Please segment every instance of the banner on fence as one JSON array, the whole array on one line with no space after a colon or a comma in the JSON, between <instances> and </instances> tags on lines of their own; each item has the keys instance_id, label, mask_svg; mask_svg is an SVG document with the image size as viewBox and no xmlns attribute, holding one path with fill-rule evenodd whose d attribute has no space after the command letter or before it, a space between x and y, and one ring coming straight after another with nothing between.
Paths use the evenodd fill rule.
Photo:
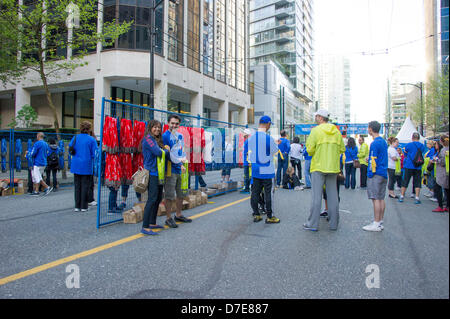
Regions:
<instances>
[{"instance_id":1,"label":"banner on fence","mask_svg":"<svg viewBox=\"0 0 450 319\"><path fill-rule=\"evenodd\" d=\"M336 125L340 131L343 136L350 135L368 135L368 123L337 123ZM317 124L296 124L295 127L295 135L309 135L311 131ZM382 125L380 133L381 135L383 132L383 127Z\"/></svg>"}]
</instances>

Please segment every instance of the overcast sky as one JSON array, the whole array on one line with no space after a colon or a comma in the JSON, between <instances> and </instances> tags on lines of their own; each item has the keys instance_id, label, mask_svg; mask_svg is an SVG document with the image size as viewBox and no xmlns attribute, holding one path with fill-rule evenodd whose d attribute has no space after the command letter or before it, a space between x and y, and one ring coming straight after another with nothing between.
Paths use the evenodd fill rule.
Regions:
<instances>
[{"instance_id":1,"label":"overcast sky","mask_svg":"<svg viewBox=\"0 0 450 319\"><path fill-rule=\"evenodd\" d=\"M387 79L394 66L410 64L419 66L422 71L425 69L423 0L314 0L315 38L315 47L316 63L318 56L326 54L344 54L350 59L351 65L352 114L351 119L357 122L367 122L374 119L384 123L384 116ZM388 54L370 55L372 53L386 52L385 49L389 49ZM359 52L365 52L369 54L365 56ZM411 44L404 44L415 41Z\"/></svg>"}]
</instances>

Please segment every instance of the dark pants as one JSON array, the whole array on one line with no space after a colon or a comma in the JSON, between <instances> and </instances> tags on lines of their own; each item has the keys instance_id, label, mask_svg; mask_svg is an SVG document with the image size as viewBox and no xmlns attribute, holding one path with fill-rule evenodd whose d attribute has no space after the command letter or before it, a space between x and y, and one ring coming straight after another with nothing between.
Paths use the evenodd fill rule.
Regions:
<instances>
[{"instance_id":1,"label":"dark pants","mask_svg":"<svg viewBox=\"0 0 450 319\"><path fill-rule=\"evenodd\" d=\"M33 184L31 170L32 169L28 168L28 193L32 193L34 191L33 188Z\"/></svg>"},{"instance_id":2,"label":"dark pants","mask_svg":"<svg viewBox=\"0 0 450 319\"><path fill-rule=\"evenodd\" d=\"M250 191L250 167L248 166L244 166L244 190L246 191Z\"/></svg>"},{"instance_id":3,"label":"dark pants","mask_svg":"<svg viewBox=\"0 0 450 319\"><path fill-rule=\"evenodd\" d=\"M350 186L353 189L357 188L356 187L356 170L353 163L346 163L345 166L345 174L346 172L345 181L345 187L347 190Z\"/></svg>"},{"instance_id":4,"label":"dark pants","mask_svg":"<svg viewBox=\"0 0 450 319\"><path fill-rule=\"evenodd\" d=\"M158 180L158 176L154 176L150 175L148 187L148 199L144 211L143 224L143 228L149 228L150 224L155 225L156 221L159 204L161 203L163 191L163 185L159 185Z\"/></svg>"},{"instance_id":5,"label":"dark pants","mask_svg":"<svg viewBox=\"0 0 450 319\"><path fill-rule=\"evenodd\" d=\"M293 189L298 186L300 186L300 181L297 175L293 174L292 177L286 174L283 180L283 188L286 189Z\"/></svg>"},{"instance_id":6,"label":"dark pants","mask_svg":"<svg viewBox=\"0 0 450 319\"><path fill-rule=\"evenodd\" d=\"M291 158L291 164L294 169L294 174L296 170L297 171L297 175L300 181L302 178L302 170L301 161L302 160L298 159Z\"/></svg>"},{"instance_id":7,"label":"dark pants","mask_svg":"<svg viewBox=\"0 0 450 319\"><path fill-rule=\"evenodd\" d=\"M121 187L121 191L122 201L123 199L124 198L126 199L128 196L128 192L130 185L123 184ZM135 192L136 194L136 198L137 196L138 201L141 201L141 194L137 192Z\"/></svg>"},{"instance_id":8,"label":"dark pants","mask_svg":"<svg viewBox=\"0 0 450 319\"><path fill-rule=\"evenodd\" d=\"M268 218L272 217L271 193L272 189L272 179L263 179L253 178L253 183L251 193L251 206L253 211L253 215L260 215L258 207L258 203L260 202L260 194L264 188L264 194L265 208Z\"/></svg>"},{"instance_id":9,"label":"dark pants","mask_svg":"<svg viewBox=\"0 0 450 319\"><path fill-rule=\"evenodd\" d=\"M45 170L46 174L46 183L49 187L50 185L50 175L52 175L53 185L52 183L53 188L57 188L58 184L57 183L57 173L58 169L56 168L54 169L47 169Z\"/></svg>"},{"instance_id":10,"label":"dark pants","mask_svg":"<svg viewBox=\"0 0 450 319\"><path fill-rule=\"evenodd\" d=\"M94 201L95 201L94 196L94 175L90 175L90 184L88 196L88 203L90 203Z\"/></svg>"},{"instance_id":11,"label":"dark pants","mask_svg":"<svg viewBox=\"0 0 450 319\"><path fill-rule=\"evenodd\" d=\"M90 185L90 175L82 175L74 174L75 194L75 208L82 209L88 209L88 196Z\"/></svg>"},{"instance_id":12,"label":"dark pants","mask_svg":"<svg viewBox=\"0 0 450 319\"><path fill-rule=\"evenodd\" d=\"M439 185L436 182L434 185L434 190L433 188L434 194L435 196L438 201L438 206L441 208L443 208L443 191L447 192L446 193L447 206L445 207L449 208L449 189L444 189Z\"/></svg>"},{"instance_id":13,"label":"dark pants","mask_svg":"<svg viewBox=\"0 0 450 319\"><path fill-rule=\"evenodd\" d=\"M421 188L421 183L422 185L421 178L421 170L417 169L410 169L406 168L404 172L404 174L402 182L402 187L403 187L407 188L409 184L411 177L413 178L413 194L415 188Z\"/></svg>"},{"instance_id":14,"label":"dark pants","mask_svg":"<svg viewBox=\"0 0 450 319\"><path fill-rule=\"evenodd\" d=\"M207 185L202 176L200 175L198 175L199 186L202 187L206 187ZM188 188L191 189L191 179L192 175L190 175L188 181ZM194 178L196 177L194 176L193 176ZM137 192L136 194L138 194ZM195 182L195 179L194 180ZM140 201L140 198L139 199Z\"/></svg>"},{"instance_id":15,"label":"dark pants","mask_svg":"<svg viewBox=\"0 0 450 319\"><path fill-rule=\"evenodd\" d=\"M363 188L363 187L367 187L367 172L368 166L364 164L361 164L360 171L360 187Z\"/></svg>"},{"instance_id":16,"label":"dark pants","mask_svg":"<svg viewBox=\"0 0 450 319\"><path fill-rule=\"evenodd\" d=\"M113 212L117 207L117 196L118 190L113 187L109 187L110 192L109 195L108 206L108 210L109 212Z\"/></svg>"},{"instance_id":17,"label":"dark pants","mask_svg":"<svg viewBox=\"0 0 450 319\"><path fill-rule=\"evenodd\" d=\"M282 178L286 173L289 163L289 158L287 154L286 154L282 157L284 157L284 160L281 159L280 155L278 155L278 164L276 178L277 186L280 186L282 181Z\"/></svg>"}]
</instances>

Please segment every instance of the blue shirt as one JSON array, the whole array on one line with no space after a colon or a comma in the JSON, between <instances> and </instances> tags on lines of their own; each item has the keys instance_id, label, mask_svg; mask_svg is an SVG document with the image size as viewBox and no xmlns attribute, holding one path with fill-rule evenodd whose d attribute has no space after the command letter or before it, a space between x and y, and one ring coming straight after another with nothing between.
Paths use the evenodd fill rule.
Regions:
<instances>
[{"instance_id":1,"label":"blue shirt","mask_svg":"<svg viewBox=\"0 0 450 319\"><path fill-rule=\"evenodd\" d=\"M358 153L358 149L356 146L353 148L349 148L351 147L346 146L345 157L345 161L346 163L351 162L353 162L353 160L358 160L358 156L357 158Z\"/></svg>"},{"instance_id":2,"label":"blue shirt","mask_svg":"<svg viewBox=\"0 0 450 319\"><path fill-rule=\"evenodd\" d=\"M307 151L305 146L303 153L305 160L309 160L309 162L312 158L312 156L309 156L308 152Z\"/></svg>"},{"instance_id":3,"label":"blue shirt","mask_svg":"<svg viewBox=\"0 0 450 319\"><path fill-rule=\"evenodd\" d=\"M85 133L81 133L72 138L71 142L69 143L69 147L74 146L75 151L75 155L71 158L71 167L70 171L75 174L80 175L93 175L93 163L95 156L95 152L97 149L97 143L95 139L91 136ZM74 142L76 136L76 140L74 144Z\"/></svg>"},{"instance_id":4,"label":"blue shirt","mask_svg":"<svg viewBox=\"0 0 450 319\"><path fill-rule=\"evenodd\" d=\"M143 138L142 143L142 150L144 161L143 159L144 164L144 168L148 170L150 175L154 176L158 176L157 157L160 157L162 155L162 151L160 147L159 147L157 143L151 135L148 135ZM167 156L167 149L166 154Z\"/></svg>"},{"instance_id":5,"label":"blue shirt","mask_svg":"<svg viewBox=\"0 0 450 319\"><path fill-rule=\"evenodd\" d=\"M273 157L278 151L278 146L272 137L264 132L258 131L248 139L248 148L250 153L249 157L252 167L252 177L260 179L270 179L275 177L275 171L273 163Z\"/></svg>"},{"instance_id":6,"label":"blue shirt","mask_svg":"<svg viewBox=\"0 0 450 319\"><path fill-rule=\"evenodd\" d=\"M48 147L47 143L43 140L38 140L40 141L35 142L32 149L30 153L30 157L34 166L38 166L43 167L47 165L47 151Z\"/></svg>"},{"instance_id":7,"label":"blue shirt","mask_svg":"<svg viewBox=\"0 0 450 319\"><path fill-rule=\"evenodd\" d=\"M418 167L414 166L413 161L415 157L417 151L419 151L423 153L425 152L425 147L422 143L415 141L407 144L405 148L404 154L405 154L404 164L404 168L411 169L421 170L421 166Z\"/></svg>"},{"instance_id":8,"label":"blue shirt","mask_svg":"<svg viewBox=\"0 0 450 319\"><path fill-rule=\"evenodd\" d=\"M168 145L170 148L170 159L172 168L171 172L174 174L181 174L181 166L183 165L180 160L176 161L176 158L182 158L187 156L184 152L184 142L183 135L177 131L175 135L168 130L162 135L162 138L164 145ZM166 167L167 169L167 164Z\"/></svg>"},{"instance_id":9,"label":"blue shirt","mask_svg":"<svg viewBox=\"0 0 450 319\"><path fill-rule=\"evenodd\" d=\"M369 164L367 176L371 178L375 175L381 176L387 179L388 177L387 171L388 167L388 146L384 139L380 137L375 138L373 142L371 143L369 151L369 160L368 164ZM372 171L372 160L373 156L375 159L376 170L374 174Z\"/></svg>"},{"instance_id":10,"label":"blue shirt","mask_svg":"<svg viewBox=\"0 0 450 319\"><path fill-rule=\"evenodd\" d=\"M248 159L248 140L247 138L244 142L243 160L243 166L245 167L249 166Z\"/></svg>"},{"instance_id":11,"label":"blue shirt","mask_svg":"<svg viewBox=\"0 0 450 319\"><path fill-rule=\"evenodd\" d=\"M288 155L290 151L290 144L289 140L288 140L284 138L280 138L281 142L278 146L278 147L280 151L286 159L286 155Z\"/></svg>"}]
</instances>

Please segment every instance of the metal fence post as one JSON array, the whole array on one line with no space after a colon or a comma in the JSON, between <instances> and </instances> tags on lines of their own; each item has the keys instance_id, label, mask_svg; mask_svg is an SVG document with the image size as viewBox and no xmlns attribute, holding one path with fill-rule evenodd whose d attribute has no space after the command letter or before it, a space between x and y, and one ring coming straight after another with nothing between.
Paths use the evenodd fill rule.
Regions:
<instances>
[{"instance_id":1,"label":"metal fence post","mask_svg":"<svg viewBox=\"0 0 450 319\"><path fill-rule=\"evenodd\" d=\"M14 183L14 161L15 145L13 141L14 141L14 130L12 127L10 130L9 153L9 157L10 177L10 188L12 188L13 195L15 194Z\"/></svg>"},{"instance_id":2,"label":"metal fence post","mask_svg":"<svg viewBox=\"0 0 450 319\"><path fill-rule=\"evenodd\" d=\"M199 176L197 175L195 175L195 190L198 190L199 186ZM197 114L197 127L200 128L201 128L201 124L200 123L201 119L200 114ZM192 145L192 149L194 149L193 146L195 145Z\"/></svg>"},{"instance_id":3,"label":"metal fence post","mask_svg":"<svg viewBox=\"0 0 450 319\"><path fill-rule=\"evenodd\" d=\"M102 104L101 119L100 136L99 155L97 159L98 163L98 174L97 181L98 185L97 206L97 224L96 226L98 230L100 226L100 212L102 203L101 200L101 190L102 184L101 180L102 174L101 175L102 169L102 160L103 154L102 149L103 137L104 115L105 103L105 99L106 98L102 97Z\"/></svg>"}]
</instances>

